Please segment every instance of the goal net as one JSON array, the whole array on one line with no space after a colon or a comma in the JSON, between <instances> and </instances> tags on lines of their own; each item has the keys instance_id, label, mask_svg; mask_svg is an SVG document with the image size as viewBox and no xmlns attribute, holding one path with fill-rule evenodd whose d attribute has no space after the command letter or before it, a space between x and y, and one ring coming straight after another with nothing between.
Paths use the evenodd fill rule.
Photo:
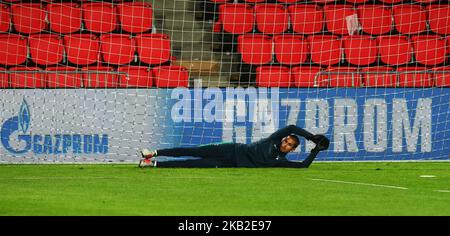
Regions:
<instances>
[{"instance_id":1,"label":"goal net","mask_svg":"<svg viewBox=\"0 0 450 236\"><path fill-rule=\"evenodd\" d=\"M0 163L94 163L112 162L137 163L139 148L149 149L192 146L221 142L251 143L267 136L284 126L294 124L316 134L325 134L331 141L329 150L319 153L317 161L448 161L450 157L449 87L450 83L450 3L446 0L205 0L91 1L60 0L50 1L10 1L0 1L0 137ZM300 140L300 146L287 157L292 160L303 160L314 146L310 141Z\"/></svg>"}]
</instances>

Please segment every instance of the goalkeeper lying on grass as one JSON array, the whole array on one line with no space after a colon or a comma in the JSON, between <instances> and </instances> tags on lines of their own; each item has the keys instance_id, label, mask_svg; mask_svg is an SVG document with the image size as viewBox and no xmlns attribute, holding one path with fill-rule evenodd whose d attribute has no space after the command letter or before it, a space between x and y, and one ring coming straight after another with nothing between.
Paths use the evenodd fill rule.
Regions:
<instances>
[{"instance_id":1,"label":"goalkeeper lying on grass","mask_svg":"<svg viewBox=\"0 0 450 236\"><path fill-rule=\"evenodd\" d=\"M140 151L143 159L139 163L139 167L194 167L198 168L203 167L279 167L302 168L308 168L319 152L328 148L329 144L329 140L323 135L314 135L305 130L294 125L290 125L280 129L268 137L250 144L232 143L225 143L204 145L196 147L180 148L163 149L151 151L144 149ZM299 139L297 135L304 137L308 140L313 141L316 145L311 151L308 157L302 162L296 161L289 161L285 156L290 152L294 151L299 144ZM157 162L158 156L177 157L187 156L198 157L201 159L191 159L176 161L165 161Z\"/></svg>"}]
</instances>

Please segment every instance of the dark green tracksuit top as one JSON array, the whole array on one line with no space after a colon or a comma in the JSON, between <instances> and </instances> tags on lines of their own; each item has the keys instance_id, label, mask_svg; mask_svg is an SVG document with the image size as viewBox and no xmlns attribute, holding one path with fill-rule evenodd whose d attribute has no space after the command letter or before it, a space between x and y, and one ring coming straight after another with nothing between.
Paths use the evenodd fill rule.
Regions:
<instances>
[{"instance_id":1,"label":"dark green tracksuit top","mask_svg":"<svg viewBox=\"0 0 450 236\"><path fill-rule=\"evenodd\" d=\"M318 153L312 152L308 158L311 159L307 165L305 162L299 162L289 161L286 157L287 153L284 153L279 150L280 145L283 138L291 134L302 136L309 140L313 137L313 134L305 130L294 125L290 125L280 129L268 137L250 144L236 144L235 149L234 158L236 158L236 163L237 167L292 167L297 168L308 167L310 163Z\"/></svg>"}]
</instances>

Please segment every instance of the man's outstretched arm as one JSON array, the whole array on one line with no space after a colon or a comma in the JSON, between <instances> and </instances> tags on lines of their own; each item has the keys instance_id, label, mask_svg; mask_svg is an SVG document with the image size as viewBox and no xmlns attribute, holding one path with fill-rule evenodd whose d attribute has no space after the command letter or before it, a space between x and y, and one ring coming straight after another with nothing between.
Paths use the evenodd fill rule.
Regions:
<instances>
[{"instance_id":1,"label":"man's outstretched arm","mask_svg":"<svg viewBox=\"0 0 450 236\"><path fill-rule=\"evenodd\" d=\"M320 151L328 149L330 140L323 135L313 135L312 139L316 144L316 145L311 151L307 158L301 162L294 161L290 161L286 159L282 161L271 163L270 167L278 167L299 168L308 168L314 160Z\"/></svg>"},{"instance_id":2,"label":"man's outstretched arm","mask_svg":"<svg viewBox=\"0 0 450 236\"><path fill-rule=\"evenodd\" d=\"M276 132L269 136L270 139L279 140L281 141L283 138L291 134L295 134L307 138L305 139L310 140L312 139L314 135L311 133L295 125L289 125L287 126L276 131Z\"/></svg>"},{"instance_id":3,"label":"man's outstretched arm","mask_svg":"<svg viewBox=\"0 0 450 236\"><path fill-rule=\"evenodd\" d=\"M311 150L311 152L306 159L300 162L298 161L289 161L289 160L272 163L269 167L277 167L296 168L308 168L316 157L320 150L318 147L315 147L315 148Z\"/></svg>"}]
</instances>

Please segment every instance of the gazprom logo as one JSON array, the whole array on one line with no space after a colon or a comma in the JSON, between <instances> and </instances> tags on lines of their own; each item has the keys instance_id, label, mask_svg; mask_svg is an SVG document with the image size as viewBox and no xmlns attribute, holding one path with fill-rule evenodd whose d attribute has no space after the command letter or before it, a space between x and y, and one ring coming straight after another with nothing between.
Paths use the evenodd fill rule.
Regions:
<instances>
[{"instance_id":1,"label":"gazprom logo","mask_svg":"<svg viewBox=\"0 0 450 236\"><path fill-rule=\"evenodd\" d=\"M18 115L8 119L2 124L0 133L2 146L11 154L18 155L32 152L37 155L44 154L66 154L70 153L75 154L104 154L108 153L108 134L31 134L28 132L31 125L31 111L29 106L25 99L23 99Z\"/></svg>"}]
</instances>

